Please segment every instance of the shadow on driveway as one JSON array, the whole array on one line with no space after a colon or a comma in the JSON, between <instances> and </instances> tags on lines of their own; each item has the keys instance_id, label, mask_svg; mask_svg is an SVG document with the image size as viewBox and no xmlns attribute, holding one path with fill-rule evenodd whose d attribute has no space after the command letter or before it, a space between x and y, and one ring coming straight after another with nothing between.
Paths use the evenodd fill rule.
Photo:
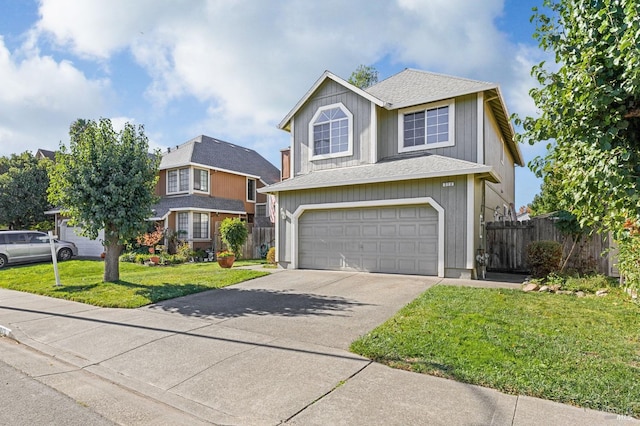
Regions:
<instances>
[{"instance_id":1,"label":"shadow on driveway","mask_svg":"<svg viewBox=\"0 0 640 426\"><path fill-rule=\"evenodd\" d=\"M166 311L199 318L212 317L221 319L242 317L251 315L258 316L265 315L287 317L310 316L349 316L340 313L351 311L354 307L369 306L368 304L337 296L327 296L304 293L295 293L291 290L255 289L223 288L160 302L148 306L149 309Z\"/></svg>"}]
</instances>

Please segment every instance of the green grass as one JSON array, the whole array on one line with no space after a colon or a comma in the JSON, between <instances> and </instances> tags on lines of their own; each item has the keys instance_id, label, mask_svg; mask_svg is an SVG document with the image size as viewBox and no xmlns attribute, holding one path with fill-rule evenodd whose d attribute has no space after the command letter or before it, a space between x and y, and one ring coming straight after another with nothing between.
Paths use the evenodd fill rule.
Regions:
<instances>
[{"instance_id":1,"label":"green grass","mask_svg":"<svg viewBox=\"0 0 640 426\"><path fill-rule=\"evenodd\" d=\"M519 291L435 286L398 312L396 316L352 344L351 351L391 366L494 388L507 393L527 395L593 409L640 417L640 306L631 302L617 289L605 297L590 296L585 298L544 293L526 293Z\"/></svg>"},{"instance_id":2,"label":"green grass","mask_svg":"<svg viewBox=\"0 0 640 426\"><path fill-rule=\"evenodd\" d=\"M215 262L151 267L132 263L120 262L120 281L113 283L102 283L104 263L100 261L82 260L73 260L58 263L62 286L56 288L52 263L8 267L0 270L0 287L86 303L98 306L107 307L134 308L160 301L203 291L227 286L268 274L267 272L236 269L222 269Z\"/></svg>"}]
</instances>

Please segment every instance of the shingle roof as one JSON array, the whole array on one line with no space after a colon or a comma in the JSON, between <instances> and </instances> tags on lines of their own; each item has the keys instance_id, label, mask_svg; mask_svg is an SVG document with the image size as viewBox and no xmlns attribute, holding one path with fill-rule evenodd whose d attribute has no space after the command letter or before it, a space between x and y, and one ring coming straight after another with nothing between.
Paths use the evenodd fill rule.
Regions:
<instances>
[{"instance_id":1,"label":"shingle roof","mask_svg":"<svg viewBox=\"0 0 640 426\"><path fill-rule=\"evenodd\" d=\"M182 195L178 196L163 197L158 203L152 206L153 214L153 219L159 220L165 217L170 211L183 210L193 210L216 211L242 214L246 213L244 203L240 200L220 198L216 198L207 196L195 195Z\"/></svg>"},{"instance_id":2,"label":"shingle roof","mask_svg":"<svg viewBox=\"0 0 640 426\"><path fill-rule=\"evenodd\" d=\"M401 108L446 99L496 88L496 84L418 70L412 69L406 69L401 72L390 77L364 90L389 105L391 109Z\"/></svg>"},{"instance_id":3,"label":"shingle roof","mask_svg":"<svg viewBox=\"0 0 640 426\"><path fill-rule=\"evenodd\" d=\"M374 164L316 171L305 175L301 175L261 189L257 192L268 193L317 188L353 185L429 178L473 174L485 175L490 181L499 182L500 178L495 174L493 167L438 155L424 155L419 157L401 158L390 159Z\"/></svg>"},{"instance_id":4,"label":"shingle roof","mask_svg":"<svg viewBox=\"0 0 640 426\"><path fill-rule=\"evenodd\" d=\"M280 171L272 164L254 150L237 145L204 135L201 135L164 154L159 169L165 169L192 164L198 164L260 178L267 184L271 184L280 181Z\"/></svg>"}]
</instances>

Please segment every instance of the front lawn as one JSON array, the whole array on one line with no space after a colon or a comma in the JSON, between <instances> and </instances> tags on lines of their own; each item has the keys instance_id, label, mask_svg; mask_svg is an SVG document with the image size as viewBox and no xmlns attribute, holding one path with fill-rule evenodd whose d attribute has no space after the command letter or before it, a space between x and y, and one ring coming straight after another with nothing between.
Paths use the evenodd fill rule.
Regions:
<instances>
[{"instance_id":1,"label":"front lawn","mask_svg":"<svg viewBox=\"0 0 640 426\"><path fill-rule=\"evenodd\" d=\"M6 267L0 270L0 287L71 300L104 307L134 308L160 301L203 291L227 286L268 274L268 272L236 269L222 269L215 263L201 263L166 266L147 266L124 262L120 263L120 281L116 283L102 283L104 265L103 261L81 260L72 260L58 263L62 286L56 287L52 263L48 263Z\"/></svg>"},{"instance_id":2,"label":"front lawn","mask_svg":"<svg viewBox=\"0 0 640 426\"><path fill-rule=\"evenodd\" d=\"M391 366L494 388L507 393L526 395L640 418L640 307L630 301L617 290L604 297L591 296L583 298L545 293L525 293L521 291L437 286L427 291L400 311L391 319L351 345L351 351Z\"/></svg>"}]
</instances>

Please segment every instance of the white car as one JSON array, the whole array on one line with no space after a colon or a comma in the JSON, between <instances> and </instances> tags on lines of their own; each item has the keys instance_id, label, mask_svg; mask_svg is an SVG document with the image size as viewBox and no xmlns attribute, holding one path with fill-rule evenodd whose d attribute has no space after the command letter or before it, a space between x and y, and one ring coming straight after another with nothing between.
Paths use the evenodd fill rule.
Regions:
<instances>
[{"instance_id":1,"label":"white car","mask_svg":"<svg viewBox=\"0 0 640 426\"><path fill-rule=\"evenodd\" d=\"M0 231L0 269L9 264L30 262L47 261L51 260L51 251L48 234L37 231ZM61 261L68 260L78 255L78 250L75 243L54 239L56 254L57 259Z\"/></svg>"}]
</instances>

